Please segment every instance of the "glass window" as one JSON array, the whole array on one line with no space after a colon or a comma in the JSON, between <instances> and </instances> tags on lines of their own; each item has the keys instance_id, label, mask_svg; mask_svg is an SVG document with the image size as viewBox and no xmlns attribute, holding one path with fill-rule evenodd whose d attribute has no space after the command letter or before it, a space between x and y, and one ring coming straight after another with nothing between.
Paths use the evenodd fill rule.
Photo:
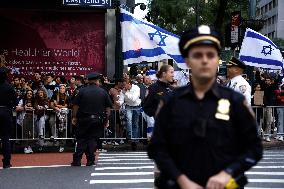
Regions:
<instances>
[{"instance_id":1,"label":"glass window","mask_svg":"<svg viewBox=\"0 0 284 189\"><path fill-rule=\"evenodd\" d=\"M273 0L272 3L273 8L275 8L277 5L277 0Z\"/></svg>"},{"instance_id":2,"label":"glass window","mask_svg":"<svg viewBox=\"0 0 284 189\"><path fill-rule=\"evenodd\" d=\"M268 10L268 5L266 3L265 8L265 14Z\"/></svg>"},{"instance_id":3,"label":"glass window","mask_svg":"<svg viewBox=\"0 0 284 189\"><path fill-rule=\"evenodd\" d=\"M265 14L264 13L264 7L261 7L261 15Z\"/></svg>"},{"instance_id":4,"label":"glass window","mask_svg":"<svg viewBox=\"0 0 284 189\"><path fill-rule=\"evenodd\" d=\"M276 23L275 22L275 16L273 16L272 19L272 24Z\"/></svg>"},{"instance_id":5,"label":"glass window","mask_svg":"<svg viewBox=\"0 0 284 189\"><path fill-rule=\"evenodd\" d=\"M269 10L273 9L272 8L272 2L270 2L269 5Z\"/></svg>"},{"instance_id":6,"label":"glass window","mask_svg":"<svg viewBox=\"0 0 284 189\"><path fill-rule=\"evenodd\" d=\"M271 18L268 18L268 25L271 25Z\"/></svg>"}]
</instances>

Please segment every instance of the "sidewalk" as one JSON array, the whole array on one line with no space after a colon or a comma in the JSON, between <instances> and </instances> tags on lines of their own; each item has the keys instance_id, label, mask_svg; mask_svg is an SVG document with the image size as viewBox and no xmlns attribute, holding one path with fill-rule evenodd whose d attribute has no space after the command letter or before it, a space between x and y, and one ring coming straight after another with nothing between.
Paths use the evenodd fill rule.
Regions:
<instances>
[{"instance_id":1,"label":"sidewalk","mask_svg":"<svg viewBox=\"0 0 284 189\"><path fill-rule=\"evenodd\" d=\"M284 149L284 141L279 141L275 139L271 139L271 142L269 142L263 141L263 145L264 149L280 149L278 148Z\"/></svg>"}]
</instances>

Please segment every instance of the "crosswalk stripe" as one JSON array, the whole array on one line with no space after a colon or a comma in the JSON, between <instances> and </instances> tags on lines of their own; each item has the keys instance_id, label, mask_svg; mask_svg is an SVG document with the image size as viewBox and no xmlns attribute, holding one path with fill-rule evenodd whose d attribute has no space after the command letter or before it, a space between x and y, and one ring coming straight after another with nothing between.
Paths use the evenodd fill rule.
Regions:
<instances>
[{"instance_id":1,"label":"crosswalk stripe","mask_svg":"<svg viewBox=\"0 0 284 189\"><path fill-rule=\"evenodd\" d=\"M90 184L121 184L136 183L153 183L154 181L154 179L130 179L124 180L126 179L122 179L120 180L90 180Z\"/></svg>"},{"instance_id":2,"label":"crosswalk stripe","mask_svg":"<svg viewBox=\"0 0 284 189\"><path fill-rule=\"evenodd\" d=\"M151 172L118 172L114 173L91 173L91 176L121 176L119 175L123 176L121 175L127 176L125 175L129 176L136 175L134 176L141 175L152 175L155 173Z\"/></svg>"},{"instance_id":3,"label":"crosswalk stripe","mask_svg":"<svg viewBox=\"0 0 284 189\"><path fill-rule=\"evenodd\" d=\"M98 165L154 165L154 163L152 162L147 163L146 161L145 163L143 162L144 163L139 162L135 163L137 162L126 162L128 163L116 162L113 163L109 162L99 162Z\"/></svg>"},{"instance_id":4,"label":"crosswalk stripe","mask_svg":"<svg viewBox=\"0 0 284 189\"><path fill-rule=\"evenodd\" d=\"M101 156L139 156L148 157L148 155L146 154L126 154L120 153L116 153L114 154L98 154Z\"/></svg>"},{"instance_id":5,"label":"crosswalk stripe","mask_svg":"<svg viewBox=\"0 0 284 189\"><path fill-rule=\"evenodd\" d=\"M147 158L148 160L148 156L99 156L99 158L103 159L106 158L104 159L111 158Z\"/></svg>"},{"instance_id":6,"label":"crosswalk stripe","mask_svg":"<svg viewBox=\"0 0 284 189\"><path fill-rule=\"evenodd\" d=\"M276 168L281 169L279 168L284 168L284 166L255 166L252 168Z\"/></svg>"},{"instance_id":7,"label":"crosswalk stripe","mask_svg":"<svg viewBox=\"0 0 284 189\"><path fill-rule=\"evenodd\" d=\"M284 179L248 179L248 182L253 183L284 183Z\"/></svg>"},{"instance_id":8,"label":"crosswalk stripe","mask_svg":"<svg viewBox=\"0 0 284 189\"><path fill-rule=\"evenodd\" d=\"M133 169L152 169L155 167L153 166L140 166L136 167L101 167L94 169L97 170L117 170L122 169L120 170L125 170L130 169L128 170Z\"/></svg>"},{"instance_id":9,"label":"crosswalk stripe","mask_svg":"<svg viewBox=\"0 0 284 189\"><path fill-rule=\"evenodd\" d=\"M244 174L249 175L284 175L284 172L253 172L249 171L251 172L247 172Z\"/></svg>"},{"instance_id":10,"label":"crosswalk stripe","mask_svg":"<svg viewBox=\"0 0 284 189\"><path fill-rule=\"evenodd\" d=\"M123 154L147 154L147 152L123 152ZM109 152L105 153L105 152L99 154L102 155L107 155L116 154L118 153ZM122 154L121 152L120 154Z\"/></svg>"},{"instance_id":11,"label":"crosswalk stripe","mask_svg":"<svg viewBox=\"0 0 284 189\"><path fill-rule=\"evenodd\" d=\"M284 155L283 153L283 155L275 154L264 154L263 157L283 157Z\"/></svg>"},{"instance_id":12,"label":"crosswalk stripe","mask_svg":"<svg viewBox=\"0 0 284 189\"><path fill-rule=\"evenodd\" d=\"M271 159L271 160L280 159L278 160L283 159L284 161L284 156L283 158L272 157L274 158L262 158L262 160L266 160Z\"/></svg>"},{"instance_id":13,"label":"crosswalk stripe","mask_svg":"<svg viewBox=\"0 0 284 189\"><path fill-rule=\"evenodd\" d=\"M100 157L98 161L100 162L103 161L109 162L107 161L152 161L149 159L100 159Z\"/></svg>"}]
</instances>

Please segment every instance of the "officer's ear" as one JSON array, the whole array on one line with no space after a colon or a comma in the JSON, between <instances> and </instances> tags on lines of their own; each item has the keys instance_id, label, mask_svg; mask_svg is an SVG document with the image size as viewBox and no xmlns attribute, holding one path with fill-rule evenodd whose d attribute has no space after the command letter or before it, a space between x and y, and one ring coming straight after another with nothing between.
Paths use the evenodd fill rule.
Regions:
<instances>
[{"instance_id":1,"label":"officer's ear","mask_svg":"<svg viewBox=\"0 0 284 189\"><path fill-rule=\"evenodd\" d=\"M190 67L190 61L188 57L184 58L186 64L190 69L191 65Z\"/></svg>"}]
</instances>

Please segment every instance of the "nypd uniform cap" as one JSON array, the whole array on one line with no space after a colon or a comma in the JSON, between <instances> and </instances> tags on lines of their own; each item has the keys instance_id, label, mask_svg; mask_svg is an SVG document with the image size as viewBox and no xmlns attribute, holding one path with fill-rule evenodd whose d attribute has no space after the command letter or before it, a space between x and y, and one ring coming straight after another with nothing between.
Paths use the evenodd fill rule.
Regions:
<instances>
[{"instance_id":1,"label":"nypd uniform cap","mask_svg":"<svg viewBox=\"0 0 284 189\"><path fill-rule=\"evenodd\" d=\"M199 45L211 45L215 46L218 51L219 52L221 48L220 40L220 36L218 32L213 28L206 25L202 25L197 28L189 30L183 33L180 39L179 43L179 47L181 54L184 58L187 57L189 49L194 46Z\"/></svg>"},{"instance_id":2,"label":"nypd uniform cap","mask_svg":"<svg viewBox=\"0 0 284 189\"><path fill-rule=\"evenodd\" d=\"M232 57L231 60L229 60L228 64L227 62L227 67L233 67L231 66L241 67L239 68L245 69L246 67L246 65L240 60L234 57Z\"/></svg>"},{"instance_id":3,"label":"nypd uniform cap","mask_svg":"<svg viewBox=\"0 0 284 189\"><path fill-rule=\"evenodd\" d=\"M90 73L85 77L89 80L95 79L99 79L101 76L102 75L96 72L92 72Z\"/></svg>"}]
</instances>

